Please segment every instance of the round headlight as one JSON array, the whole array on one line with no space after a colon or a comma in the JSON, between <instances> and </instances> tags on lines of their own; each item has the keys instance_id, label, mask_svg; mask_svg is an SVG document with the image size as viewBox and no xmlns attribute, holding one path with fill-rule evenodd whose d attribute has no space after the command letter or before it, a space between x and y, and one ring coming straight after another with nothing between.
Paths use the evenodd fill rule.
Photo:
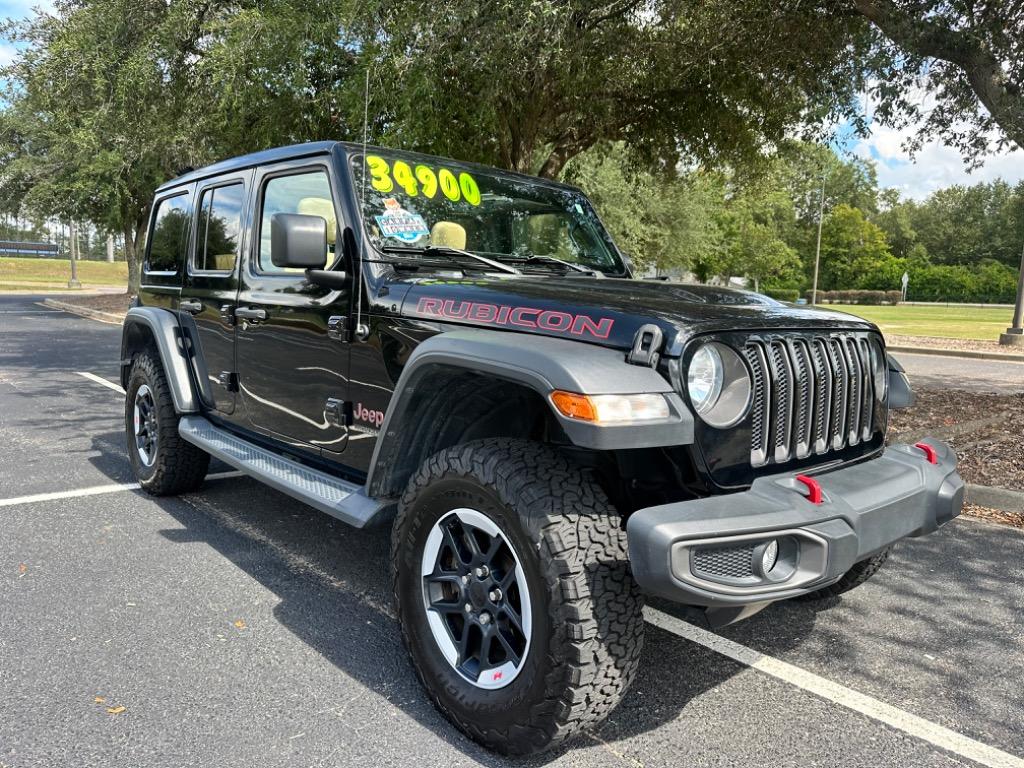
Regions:
<instances>
[{"instance_id":1,"label":"round headlight","mask_svg":"<svg viewBox=\"0 0 1024 768\"><path fill-rule=\"evenodd\" d=\"M700 347L691 358L687 368L687 385L689 397L694 409L704 422L713 427L723 429L733 426L747 414L751 400L752 386L748 368L739 354L730 347L717 342L709 342Z\"/></svg>"},{"instance_id":2,"label":"round headlight","mask_svg":"<svg viewBox=\"0 0 1024 768\"><path fill-rule=\"evenodd\" d=\"M723 368L721 356L714 344L707 344L699 349L694 355L689 364L687 374L687 383L689 396L694 408L698 414L703 414L716 403L721 392L723 381Z\"/></svg>"}]
</instances>

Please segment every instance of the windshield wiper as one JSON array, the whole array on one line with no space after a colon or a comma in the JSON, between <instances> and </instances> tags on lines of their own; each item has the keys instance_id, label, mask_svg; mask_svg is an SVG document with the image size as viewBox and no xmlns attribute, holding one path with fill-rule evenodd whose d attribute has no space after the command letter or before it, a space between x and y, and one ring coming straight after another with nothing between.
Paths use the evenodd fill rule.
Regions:
<instances>
[{"instance_id":1,"label":"windshield wiper","mask_svg":"<svg viewBox=\"0 0 1024 768\"><path fill-rule=\"evenodd\" d=\"M543 255L531 255L527 257L523 256L512 257L508 260L524 265L539 264L547 264L563 266L568 270L595 277L603 277L604 273L599 270L561 259L553 256Z\"/></svg>"},{"instance_id":2,"label":"windshield wiper","mask_svg":"<svg viewBox=\"0 0 1024 768\"><path fill-rule=\"evenodd\" d=\"M520 270L514 267L468 251L448 246L434 245L429 245L425 247L403 246L384 246L380 250L384 252L405 253L428 256L443 256L454 263L458 264L458 258L470 258L495 270L510 274L522 274Z\"/></svg>"},{"instance_id":3,"label":"windshield wiper","mask_svg":"<svg viewBox=\"0 0 1024 768\"><path fill-rule=\"evenodd\" d=\"M558 264L577 272L593 276L598 276L598 270L590 268L555 257L544 255L532 255L523 260L522 264L543 263Z\"/></svg>"}]
</instances>

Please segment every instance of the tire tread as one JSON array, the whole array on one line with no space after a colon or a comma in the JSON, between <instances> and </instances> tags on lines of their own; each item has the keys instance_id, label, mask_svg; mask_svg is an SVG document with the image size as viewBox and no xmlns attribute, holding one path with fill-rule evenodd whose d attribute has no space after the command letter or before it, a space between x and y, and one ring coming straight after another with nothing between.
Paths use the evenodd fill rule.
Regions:
<instances>
[{"instance_id":1,"label":"tire tread","mask_svg":"<svg viewBox=\"0 0 1024 768\"><path fill-rule=\"evenodd\" d=\"M397 574L400 536L407 516L414 514L417 495L433 482L452 474L470 477L492 488L506 505L520 513L527 536L536 544L551 596L549 612L553 631L548 647L546 697L532 706L529 717L498 728L483 728L446 708L418 667L416 672L438 709L475 740L507 754L524 754L551 748L604 719L615 708L635 676L643 648L642 596L629 571L625 531L620 517L596 482L553 448L524 440L503 438L474 441L443 450L427 459L410 481L401 500L394 530L392 571ZM408 631L396 589L396 602L403 635Z\"/></svg>"}]
</instances>

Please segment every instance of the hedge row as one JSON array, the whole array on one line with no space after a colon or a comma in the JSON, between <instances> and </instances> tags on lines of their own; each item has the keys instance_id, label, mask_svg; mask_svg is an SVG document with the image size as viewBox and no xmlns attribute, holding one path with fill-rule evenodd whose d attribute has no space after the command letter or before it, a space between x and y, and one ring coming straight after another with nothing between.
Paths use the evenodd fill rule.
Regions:
<instances>
[{"instance_id":1,"label":"hedge row","mask_svg":"<svg viewBox=\"0 0 1024 768\"><path fill-rule=\"evenodd\" d=\"M866 305L899 304L902 298L902 291L857 290L823 291L819 290L817 294L817 303L855 304ZM812 292L808 291L804 294L808 301L812 302Z\"/></svg>"}]
</instances>

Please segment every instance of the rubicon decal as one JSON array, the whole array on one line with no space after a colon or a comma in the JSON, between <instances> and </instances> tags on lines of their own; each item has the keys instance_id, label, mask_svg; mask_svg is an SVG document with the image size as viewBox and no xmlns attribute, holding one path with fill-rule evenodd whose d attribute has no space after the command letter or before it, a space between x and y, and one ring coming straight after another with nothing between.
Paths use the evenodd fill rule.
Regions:
<instances>
[{"instance_id":1,"label":"rubicon decal","mask_svg":"<svg viewBox=\"0 0 1024 768\"><path fill-rule=\"evenodd\" d=\"M500 326L526 328L565 333L577 336L587 336L598 339L607 339L612 331L614 320L606 317L600 318L554 310L545 310L532 307L516 307L486 303L435 298L420 298L416 309L419 314L446 320L461 320Z\"/></svg>"}]
</instances>

